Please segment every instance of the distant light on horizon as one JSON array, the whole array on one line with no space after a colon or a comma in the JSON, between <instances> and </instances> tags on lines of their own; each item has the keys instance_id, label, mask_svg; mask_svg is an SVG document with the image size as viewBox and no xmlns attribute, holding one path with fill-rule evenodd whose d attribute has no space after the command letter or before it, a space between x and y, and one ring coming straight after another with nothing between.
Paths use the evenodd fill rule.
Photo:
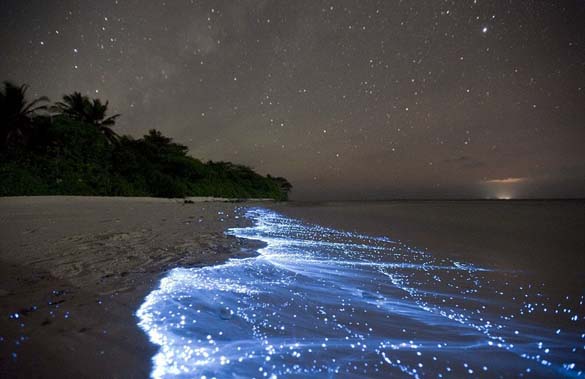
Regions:
<instances>
[{"instance_id":1,"label":"distant light on horizon","mask_svg":"<svg viewBox=\"0 0 585 379\"><path fill-rule=\"evenodd\" d=\"M489 197L499 200L510 200L516 198L518 198L516 191L511 188L511 186L507 185L499 185L497 186L491 186L490 191L493 194Z\"/></svg>"},{"instance_id":2,"label":"distant light on horizon","mask_svg":"<svg viewBox=\"0 0 585 379\"><path fill-rule=\"evenodd\" d=\"M485 179L480 183L489 195L490 198L494 198L500 200L508 200L518 198L518 193L522 192L526 185L531 180L527 177L503 177L505 178Z\"/></svg>"}]
</instances>

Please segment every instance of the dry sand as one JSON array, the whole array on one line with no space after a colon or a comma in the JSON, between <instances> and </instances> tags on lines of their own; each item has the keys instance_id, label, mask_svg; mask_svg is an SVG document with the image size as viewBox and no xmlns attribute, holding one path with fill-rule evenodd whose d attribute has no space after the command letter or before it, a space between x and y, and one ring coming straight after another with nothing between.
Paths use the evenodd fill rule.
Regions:
<instances>
[{"instance_id":1,"label":"dry sand","mask_svg":"<svg viewBox=\"0 0 585 379\"><path fill-rule=\"evenodd\" d=\"M134 313L147 293L154 288L165 271L177 266L207 265L240 255L252 254L257 247L223 234L226 228L244 224L245 220L235 217L241 204L222 202L203 202L210 199L191 199L193 203L175 200L143 198L49 197L0 198L0 377L64 377L71 378L94 377L144 378L148 376L154 348L136 324Z\"/></svg>"}]
</instances>

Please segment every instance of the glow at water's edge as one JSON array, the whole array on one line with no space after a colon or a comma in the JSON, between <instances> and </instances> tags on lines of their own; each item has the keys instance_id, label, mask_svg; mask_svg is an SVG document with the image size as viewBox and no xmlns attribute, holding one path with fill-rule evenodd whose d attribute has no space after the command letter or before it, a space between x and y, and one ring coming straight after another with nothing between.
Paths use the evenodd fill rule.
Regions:
<instances>
[{"instance_id":1,"label":"glow at water's edge","mask_svg":"<svg viewBox=\"0 0 585 379\"><path fill-rule=\"evenodd\" d=\"M308 377L344 378L427 377L585 377L585 308L583 296L576 299L565 296L557 299L545 296L543 285L523 283L519 274L503 273L434 257L428 253L415 250L384 237L372 237L306 224L265 209L250 209L245 215L254 221L254 227L230 229L228 233L238 237L264 241L267 245L257 257L231 260L221 265L198 268L176 268L161 280L159 288L149 294L137 312L140 326L160 349L153 359L152 378L259 378Z\"/></svg>"}]
</instances>

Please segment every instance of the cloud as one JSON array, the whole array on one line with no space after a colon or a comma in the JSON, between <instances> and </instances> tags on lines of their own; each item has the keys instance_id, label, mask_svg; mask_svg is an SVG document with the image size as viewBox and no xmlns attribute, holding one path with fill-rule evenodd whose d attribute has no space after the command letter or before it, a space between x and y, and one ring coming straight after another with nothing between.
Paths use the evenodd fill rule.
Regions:
<instances>
[{"instance_id":1,"label":"cloud","mask_svg":"<svg viewBox=\"0 0 585 379\"><path fill-rule=\"evenodd\" d=\"M507 178L497 179L484 180L484 183L493 184L516 184L524 182L528 180L528 178L524 177L511 177Z\"/></svg>"}]
</instances>

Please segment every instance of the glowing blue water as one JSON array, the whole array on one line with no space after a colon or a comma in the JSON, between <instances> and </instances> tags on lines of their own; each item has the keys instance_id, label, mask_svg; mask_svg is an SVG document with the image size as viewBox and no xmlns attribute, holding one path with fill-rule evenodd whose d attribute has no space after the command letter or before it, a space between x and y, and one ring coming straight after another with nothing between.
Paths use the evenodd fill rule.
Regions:
<instances>
[{"instance_id":1,"label":"glowing blue water","mask_svg":"<svg viewBox=\"0 0 585 379\"><path fill-rule=\"evenodd\" d=\"M228 233L238 237L264 241L267 245L257 257L233 260L218 266L173 270L162 280L158 289L149 294L137 313L141 327L160 348L153 360L152 378L255 378L310 377L338 378L435 377L519 377L579 377L585 375L585 310L583 297L554 299L544 296L541 286L519 285L518 274L489 271L471 265L435 258L430 254L414 250L385 238L374 238L306 224L263 209L253 209L246 213L256 223L253 227L232 229Z\"/></svg>"}]
</instances>

